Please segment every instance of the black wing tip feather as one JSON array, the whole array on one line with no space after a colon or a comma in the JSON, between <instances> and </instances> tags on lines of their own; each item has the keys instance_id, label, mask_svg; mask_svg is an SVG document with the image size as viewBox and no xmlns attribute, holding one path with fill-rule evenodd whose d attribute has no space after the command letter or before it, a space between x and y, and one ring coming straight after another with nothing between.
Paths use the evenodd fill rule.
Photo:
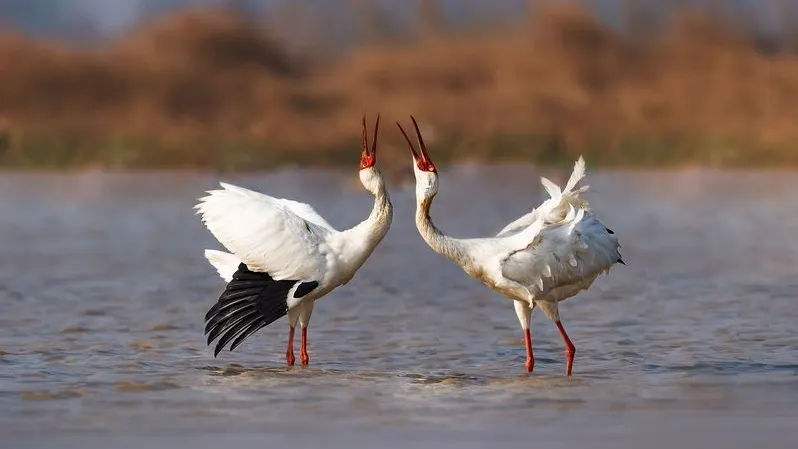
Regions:
<instances>
[{"instance_id":1,"label":"black wing tip feather","mask_svg":"<svg viewBox=\"0 0 798 449\"><path fill-rule=\"evenodd\" d=\"M291 289L301 281L297 280L275 280L267 273L253 272L242 262L217 302L210 308L205 317L206 324L205 331L208 347L218 338L214 351L214 358L230 343L230 351L234 350L250 336L288 313L288 296ZM308 294L320 284L316 281L301 282L294 291L293 298L299 298Z\"/></svg>"},{"instance_id":2,"label":"black wing tip feather","mask_svg":"<svg viewBox=\"0 0 798 449\"><path fill-rule=\"evenodd\" d=\"M253 272L242 262L216 303L210 308L205 317L205 335L207 335L207 345L211 346L214 340L218 339L214 349L214 358L231 342L230 352L254 333L271 323L286 315L288 311L287 299L290 289L299 281L293 280L276 281L267 273Z\"/></svg>"}]
</instances>

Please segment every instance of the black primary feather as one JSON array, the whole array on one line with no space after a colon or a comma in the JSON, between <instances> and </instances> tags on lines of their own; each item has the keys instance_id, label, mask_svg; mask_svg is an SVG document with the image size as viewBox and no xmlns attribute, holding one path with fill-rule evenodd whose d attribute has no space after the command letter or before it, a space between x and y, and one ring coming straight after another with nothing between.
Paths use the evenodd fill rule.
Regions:
<instances>
[{"instance_id":1,"label":"black primary feather","mask_svg":"<svg viewBox=\"0 0 798 449\"><path fill-rule=\"evenodd\" d=\"M269 274L251 271L242 262L218 300L205 315L207 342L209 346L219 336L219 340L214 350L214 358L229 342L231 352L250 336L259 330L286 315L288 311L287 299L290 291L300 280L274 280ZM300 283L292 296L298 298L305 296L318 286L318 281Z\"/></svg>"}]
</instances>

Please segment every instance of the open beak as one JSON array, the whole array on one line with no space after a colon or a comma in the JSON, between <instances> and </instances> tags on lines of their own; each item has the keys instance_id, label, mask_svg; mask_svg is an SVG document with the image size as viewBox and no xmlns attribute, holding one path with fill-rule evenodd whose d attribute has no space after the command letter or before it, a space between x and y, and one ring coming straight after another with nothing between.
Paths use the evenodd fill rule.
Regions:
<instances>
[{"instance_id":1,"label":"open beak","mask_svg":"<svg viewBox=\"0 0 798 449\"><path fill-rule=\"evenodd\" d=\"M411 114L411 118L418 138L419 149L416 149L411 140L399 122L396 123L405 139L413 156L414 160L419 168L420 169L425 171L436 172L436 168L430 158L427 149L415 118Z\"/></svg>"},{"instance_id":2,"label":"open beak","mask_svg":"<svg viewBox=\"0 0 798 449\"><path fill-rule=\"evenodd\" d=\"M361 162L360 167L361 169L371 167L376 163L376 158L378 134L380 120L380 116L378 113L374 129L374 140L370 148L368 144L368 136L366 118L364 114L362 121L362 125Z\"/></svg>"}]
</instances>

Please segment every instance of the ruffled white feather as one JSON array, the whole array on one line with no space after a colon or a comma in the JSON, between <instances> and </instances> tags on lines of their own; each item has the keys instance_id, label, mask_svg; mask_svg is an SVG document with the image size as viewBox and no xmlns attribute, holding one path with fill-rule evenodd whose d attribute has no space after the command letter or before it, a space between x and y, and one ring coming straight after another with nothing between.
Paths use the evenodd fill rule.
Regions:
<instances>
[{"instance_id":1,"label":"ruffled white feather","mask_svg":"<svg viewBox=\"0 0 798 449\"><path fill-rule=\"evenodd\" d=\"M577 189L577 185L586 175L585 159L581 156L576 162L566 186L563 190L555 183L545 177L541 177L541 184L550 196L540 206L510 223L498 233L497 237L507 236L526 228L540 217L547 223L556 223L564 220L570 206L590 210L589 203L579 196L588 190L590 186L583 186Z\"/></svg>"}]
</instances>

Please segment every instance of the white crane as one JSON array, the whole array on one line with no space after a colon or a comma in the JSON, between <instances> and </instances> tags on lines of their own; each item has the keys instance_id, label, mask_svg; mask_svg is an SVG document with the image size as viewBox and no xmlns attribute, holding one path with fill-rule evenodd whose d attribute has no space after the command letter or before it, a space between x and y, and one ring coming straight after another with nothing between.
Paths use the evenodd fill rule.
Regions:
<instances>
[{"instance_id":1,"label":"white crane","mask_svg":"<svg viewBox=\"0 0 798 449\"><path fill-rule=\"evenodd\" d=\"M544 177L540 179L550 195L538 208L514 221L493 237L466 239L453 238L445 235L435 227L430 218L430 205L438 190L438 176L436 168L430 158L415 119L411 116L418 138L419 149L417 151L404 129L397 123L413 154L417 204L415 222L420 235L432 249L461 267L465 272L513 301L517 316L524 331L527 358L526 370L532 372L534 364L529 326L533 308L538 307L557 325L566 347L566 375L571 376L575 349L560 320L558 309L558 303L590 287L598 275L609 270L614 263L624 263L620 256L618 239L592 213L587 202L578 196L589 187L574 188L585 175L584 160L580 157L564 190Z\"/></svg>"},{"instance_id":2,"label":"white crane","mask_svg":"<svg viewBox=\"0 0 798 449\"><path fill-rule=\"evenodd\" d=\"M207 313L205 330L208 345L218 337L214 357L230 342L230 352L257 331L284 316L288 315L289 333L286 354L287 365L292 366L295 361L293 350L294 331L298 321L301 327L301 363L306 366L310 360L307 350L307 329L315 301L337 287L350 281L386 234L392 222L393 210L381 173L375 165L379 114L374 129L374 141L369 151L365 116L363 120L362 150L359 177L362 184L376 198L369 217L349 230L337 231L309 205L291 200L276 198L229 184L221 183L222 189L209 191L196 207L204 223L213 235L229 252L206 250L204 255L228 284L217 302Z\"/></svg>"}]
</instances>

